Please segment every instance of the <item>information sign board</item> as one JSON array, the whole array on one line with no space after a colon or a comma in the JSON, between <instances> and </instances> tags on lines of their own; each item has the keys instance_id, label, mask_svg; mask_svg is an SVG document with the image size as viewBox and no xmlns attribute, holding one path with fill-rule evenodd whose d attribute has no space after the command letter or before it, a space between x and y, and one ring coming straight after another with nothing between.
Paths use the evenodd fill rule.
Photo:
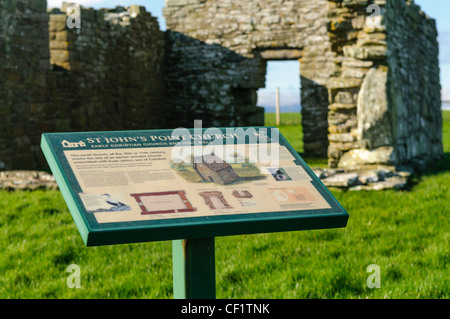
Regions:
<instances>
[{"instance_id":1,"label":"information sign board","mask_svg":"<svg viewBox=\"0 0 450 319\"><path fill-rule=\"evenodd\" d=\"M345 227L348 219L348 214L276 128L271 127L156 130L64 133L43 133L41 147L77 226L83 240L87 246L196 238L208 238L231 235Z\"/></svg>"}]
</instances>

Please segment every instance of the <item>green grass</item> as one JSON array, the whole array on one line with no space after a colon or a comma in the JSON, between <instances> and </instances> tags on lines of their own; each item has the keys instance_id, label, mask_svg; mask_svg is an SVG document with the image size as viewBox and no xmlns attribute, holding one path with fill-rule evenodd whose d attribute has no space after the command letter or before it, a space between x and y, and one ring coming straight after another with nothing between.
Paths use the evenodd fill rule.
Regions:
<instances>
[{"instance_id":1,"label":"green grass","mask_svg":"<svg viewBox=\"0 0 450 319\"><path fill-rule=\"evenodd\" d=\"M449 126L450 120L450 111L443 111L443 136L444 152L449 153L450 151L450 124Z\"/></svg>"},{"instance_id":2,"label":"green grass","mask_svg":"<svg viewBox=\"0 0 450 319\"><path fill-rule=\"evenodd\" d=\"M297 152L302 153L303 151L303 133L301 123L301 113L280 113L280 121L282 125L279 128L281 133L287 138L289 142L292 146ZM265 126L276 126L276 117L275 113L265 113Z\"/></svg>"},{"instance_id":3,"label":"green grass","mask_svg":"<svg viewBox=\"0 0 450 319\"><path fill-rule=\"evenodd\" d=\"M450 112L444 112L444 148L447 157L413 179L414 183L409 191L355 192L332 191L342 205L349 211L350 217L347 227L343 229L277 233L224 237L216 238L217 298L450 298L450 228L448 215L450 208ZM0 298L172 298L172 284L171 242L160 242L85 248L59 191L37 192L0 192ZM81 289L67 288L67 266L73 263L79 265L81 272ZM372 264L380 266L381 288L369 289L366 284L368 276L367 267ZM296 123L279 128L290 142L294 142L298 127ZM295 134L288 133L295 128ZM301 154L302 148L296 148Z\"/></svg>"}]
</instances>

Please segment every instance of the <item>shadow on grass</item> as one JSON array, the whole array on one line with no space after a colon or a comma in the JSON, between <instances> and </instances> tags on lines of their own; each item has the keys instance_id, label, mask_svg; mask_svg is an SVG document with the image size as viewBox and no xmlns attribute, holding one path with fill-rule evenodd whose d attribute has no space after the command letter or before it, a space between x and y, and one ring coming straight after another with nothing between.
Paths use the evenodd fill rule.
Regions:
<instances>
[{"instance_id":1,"label":"shadow on grass","mask_svg":"<svg viewBox=\"0 0 450 319\"><path fill-rule=\"evenodd\" d=\"M411 176L407 186L403 189L406 191L411 191L418 184L422 181L424 177L428 178L429 177L433 177L441 174L450 171L450 153L444 153L444 158L443 158L432 163L427 165L424 169L418 170Z\"/></svg>"},{"instance_id":2,"label":"shadow on grass","mask_svg":"<svg viewBox=\"0 0 450 319\"><path fill-rule=\"evenodd\" d=\"M313 168L314 167L327 168L328 166L328 159L326 158L322 158L308 157L308 154L298 152L298 153L303 160L307 163L309 167Z\"/></svg>"},{"instance_id":3,"label":"shadow on grass","mask_svg":"<svg viewBox=\"0 0 450 319\"><path fill-rule=\"evenodd\" d=\"M446 171L450 171L450 152L446 152L445 154L444 152L444 158L435 162L431 165L425 170L423 172L428 175L432 175L441 173Z\"/></svg>"}]
</instances>

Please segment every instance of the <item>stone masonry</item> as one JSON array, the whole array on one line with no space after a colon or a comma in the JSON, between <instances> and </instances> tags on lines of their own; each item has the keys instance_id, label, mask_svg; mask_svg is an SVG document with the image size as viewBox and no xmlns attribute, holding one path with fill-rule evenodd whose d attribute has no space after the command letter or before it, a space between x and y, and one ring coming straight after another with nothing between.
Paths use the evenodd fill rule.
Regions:
<instances>
[{"instance_id":1,"label":"stone masonry","mask_svg":"<svg viewBox=\"0 0 450 319\"><path fill-rule=\"evenodd\" d=\"M301 67L302 107L305 152L314 156L326 156L328 143L327 134L328 93L326 87L326 82L332 74L334 65L327 28L327 0L292 0L238 1L168 0L164 11L170 44L167 52L170 64L175 67L166 69L169 76L178 76L177 68L181 68L184 76L200 77L200 81L184 81L180 79L174 88L179 94L169 94L171 107L203 104L209 117L217 119L210 124L219 125L222 119L230 125L249 125L262 124L256 104L256 91L265 86L266 61L271 60L287 60L300 59ZM234 115L236 107L240 116L234 116L230 123L229 115L223 118L222 113ZM178 109L170 114L178 116ZM211 96L221 95L211 101Z\"/></svg>"},{"instance_id":2,"label":"stone masonry","mask_svg":"<svg viewBox=\"0 0 450 319\"><path fill-rule=\"evenodd\" d=\"M133 5L128 8L118 7L114 9L95 10L77 6L83 26L79 29L68 29L66 23L68 15L66 3L61 9L50 10L49 21L49 32L50 62L53 68L48 77L48 89L51 98L50 103L55 106L56 119L54 128L56 131L115 130L164 127L164 78L163 67L165 42L163 33L159 29L158 22L142 7Z\"/></svg>"},{"instance_id":3,"label":"stone masonry","mask_svg":"<svg viewBox=\"0 0 450 319\"><path fill-rule=\"evenodd\" d=\"M328 155L330 166L351 169L374 165L397 165L403 163L418 166L442 156L442 131L437 33L435 22L423 13L411 0L373 1L380 6L382 15L378 18L379 25L371 25L364 15L367 5L366 1L358 1L336 2L331 7L330 33L337 39L335 46L337 70L328 87L331 94L328 118L329 126L329 143Z\"/></svg>"},{"instance_id":4,"label":"stone masonry","mask_svg":"<svg viewBox=\"0 0 450 319\"><path fill-rule=\"evenodd\" d=\"M183 70L194 78L208 75L207 79L185 83L180 79L176 88L179 94L171 96L170 106L203 104L197 101L208 101L206 110L212 119L216 115L228 122L221 112L227 113L237 106L251 114L255 112L254 96L257 89L265 85L265 63L269 60L300 60L302 116L305 156L328 156L329 166L348 170L379 165L422 164L442 156L441 111L437 35L435 21L426 16L413 1L395 0L269 0L237 1L213 0L168 0L164 10L169 38L176 37L167 50L169 56L175 52ZM179 59L187 56L185 49L187 41L189 52L197 52L195 58ZM191 61L202 66L191 73ZM231 124L243 124L234 115ZM212 101L208 98L218 93L223 94ZM170 77L176 77L176 69L172 69ZM203 111L194 107L200 115ZM229 64L230 60L239 62Z\"/></svg>"},{"instance_id":5,"label":"stone masonry","mask_svg":"<svg viewBox=\"0 0 450 319\"><path fill-rule=\"evenodd\" d=\"M16 168L35 168L37 163L36 157L39 152L40 135L38 131L45 131L52 120L52 115L47 115L52 112L49 102L49 96L46 90L46 75L50 68L49 57L48 16L46 12L46 1L6 0L8 1L0 1L0 170Z\"/></svg>"},{"instance_id":6,"label":"stone masonry","mask_svg":"<svg viewBox=\"0 0 450 319\"><path fill-rule=\"evenodd\" d=\"M257 90L265 85L266 63L271 60L300 60L302 118L305 156L327 157L330 168L344 171L380 166L421 165L443 156L437 33L435 23L411 1L399 0L167 0L164 14L168 30L161 31L155 18L142 7L135 5L98 10L65 4L61 8L47 10L46 0L5 0L0 3L0 170L45 168L46 164L39 147L41 133L59 131L114 130L192 127L194 120L201 119L204 126L251 126L264 124L264 110L257 106ZM82 28L67 28L67 20L75 9L80 15ZM372 14L369 9L375 6L381 14Z\"/></svg>"},{"instance_id":7,"label":"stone masonry","mask_svg":"<svg viewBox=\"0 0 450 319\"><path fill-rule=\"evenodd\" d=\"M41 134L45 132L57 132L107 130L147 129L164 127L164 53L165 45L164 34L159 28L158 22L142 7L133 5L128 8L118 7L114 9L95 10L76 6L82 22L81 28L68 28L66 23L69 15L67 11L69 4L64 4L62 8L47 11L47 4L45 0L0 1L0 116L0 170L45 168L47 164L40 149Z\"/></svg>"}]
</instances>

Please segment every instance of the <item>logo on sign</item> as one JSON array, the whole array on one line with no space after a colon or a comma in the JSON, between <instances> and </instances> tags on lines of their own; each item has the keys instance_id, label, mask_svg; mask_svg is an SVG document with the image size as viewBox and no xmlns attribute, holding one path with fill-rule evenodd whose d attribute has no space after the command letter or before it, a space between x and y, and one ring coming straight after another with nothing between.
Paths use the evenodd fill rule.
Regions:
<instances>
[{"instance_id":1,"label":"logo on sign","mask_svg":"<svg viewBox=\"0 0 450 319\"><path fill-rule=\"evenodd\" d=\"M71 148L86 147L86 145L83 141L75 142L68 142L67 140L63 140L62 142L62 146L66 148Z\"/></svg>"}]
</instances>

